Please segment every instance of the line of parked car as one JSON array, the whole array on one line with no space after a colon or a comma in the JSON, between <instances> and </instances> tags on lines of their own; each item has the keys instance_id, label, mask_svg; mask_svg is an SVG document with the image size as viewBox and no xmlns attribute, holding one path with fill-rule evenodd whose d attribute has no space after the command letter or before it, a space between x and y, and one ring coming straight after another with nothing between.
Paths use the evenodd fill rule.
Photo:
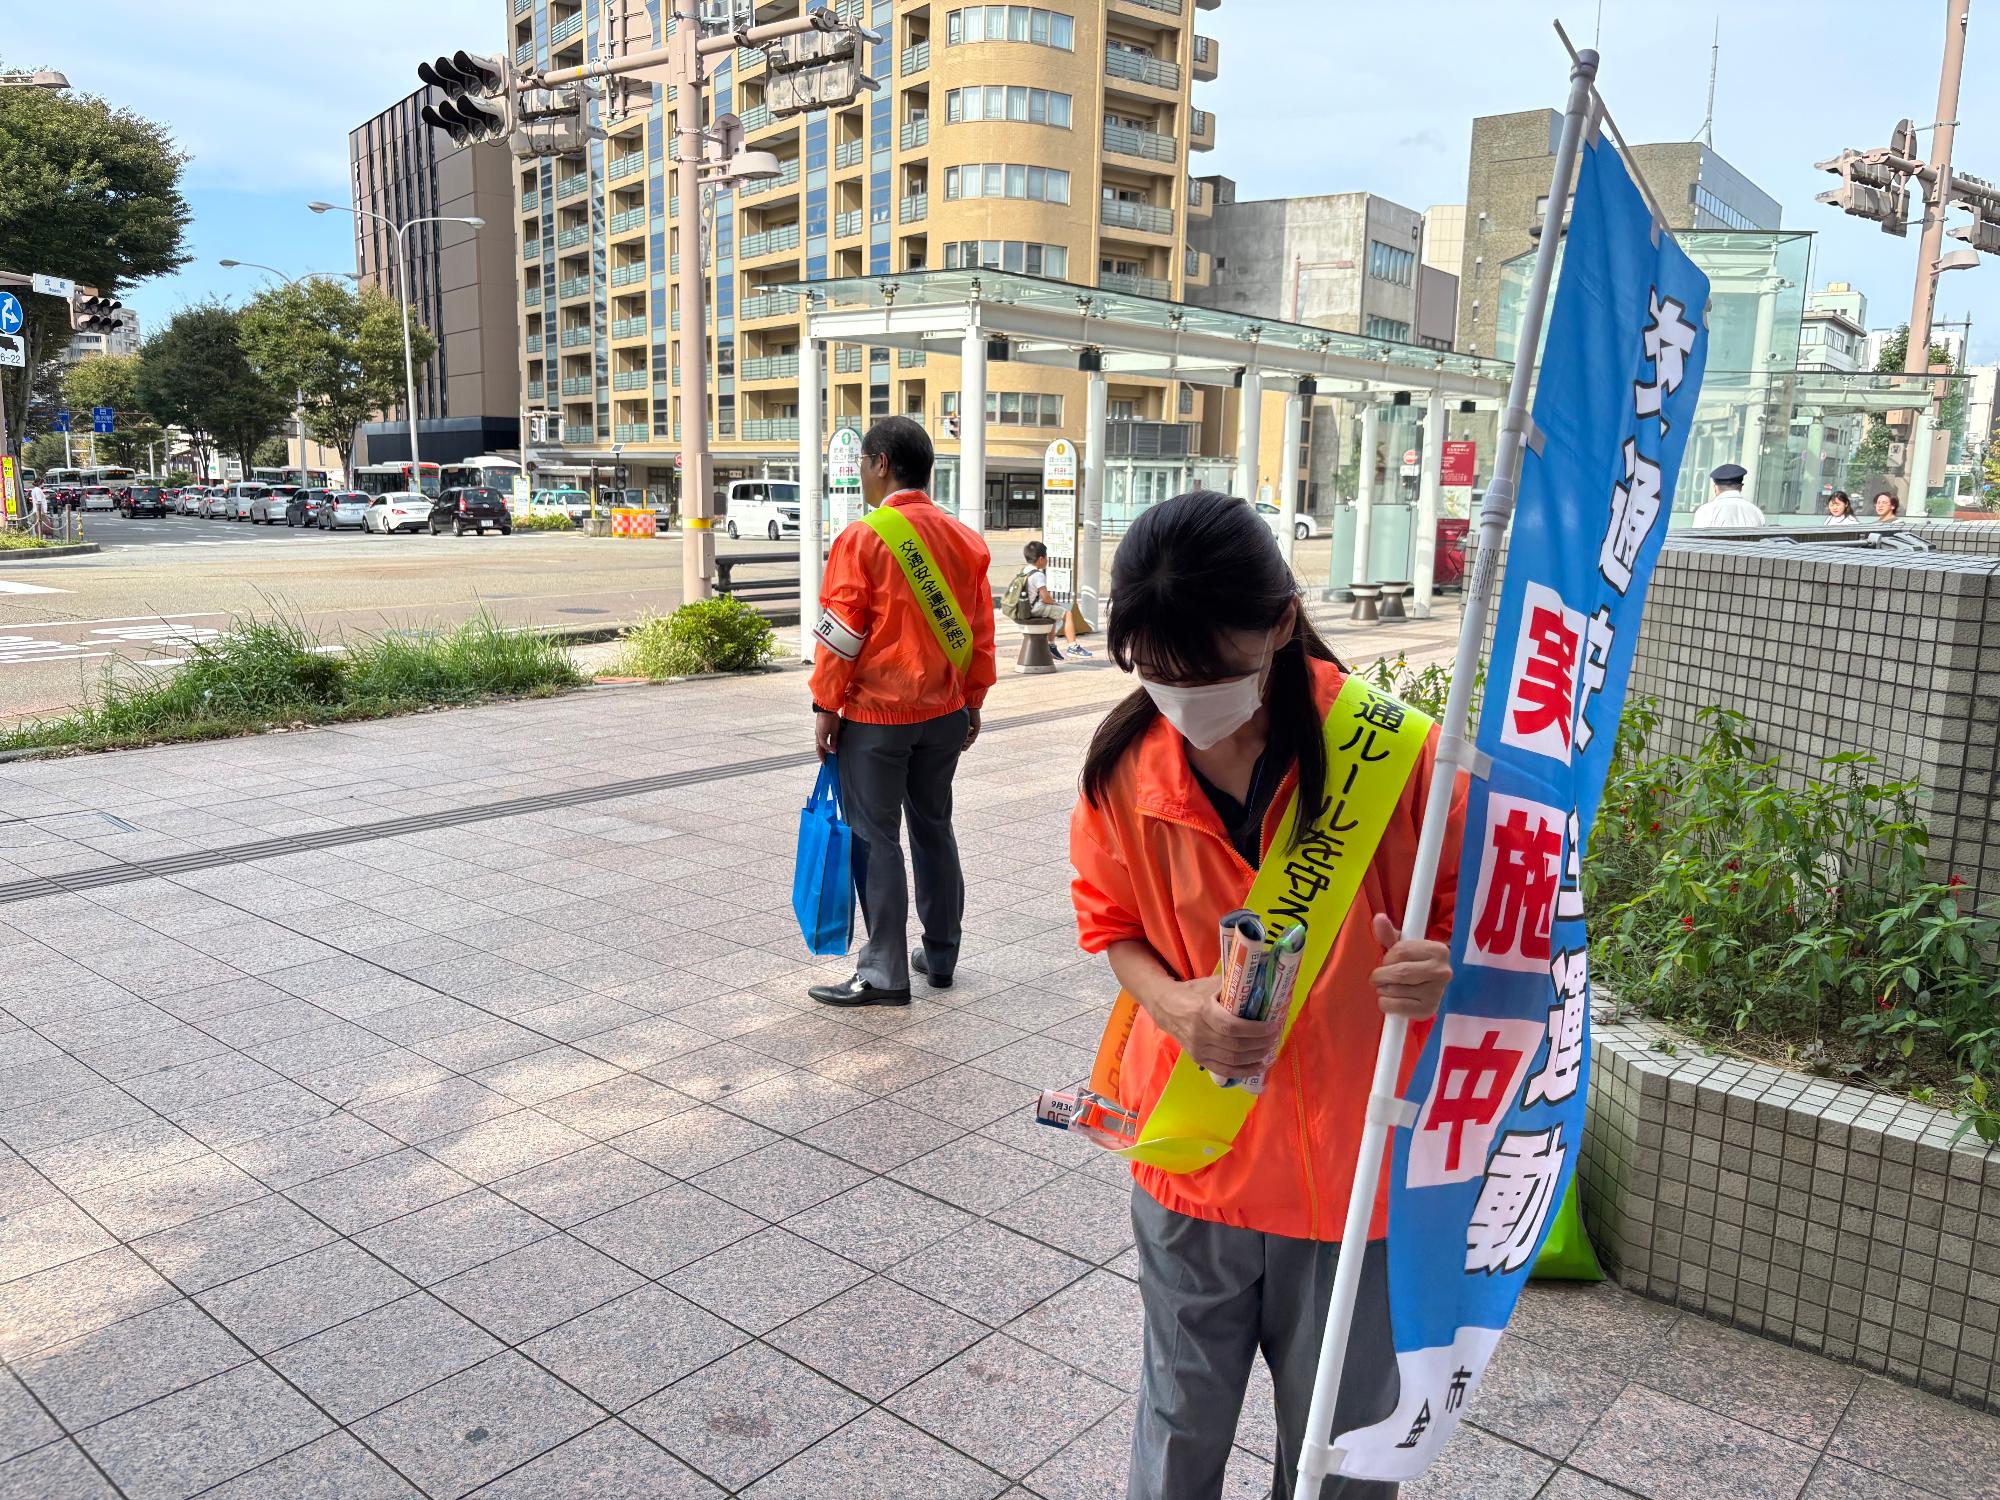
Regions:
<instances>
[{"instance_id":1,"label":"line of parked car","mask_svg":"<svg viewBox=\"0 0 2000 1500\"><path fill-rule=\"evenodd\" d=\"M394 492L380 494L256 482L190 486L161 491L155 487L147 500L132 499L120 507L129 516L144 513L326 530L359 529L369 534L426 531L435 536L448 529L456 535L492 529L505 536L513 530L511 508L503 491L488 487L459 487L438 493ZM136 497L144 487L136 486L125 494ZM161 508L140 511L140 504Z\"/></svg>"}]
</instances>

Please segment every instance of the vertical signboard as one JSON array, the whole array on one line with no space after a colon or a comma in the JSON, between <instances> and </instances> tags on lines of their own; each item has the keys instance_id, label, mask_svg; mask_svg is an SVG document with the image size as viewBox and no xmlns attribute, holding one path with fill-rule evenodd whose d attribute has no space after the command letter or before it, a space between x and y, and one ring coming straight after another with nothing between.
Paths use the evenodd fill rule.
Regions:
<instances>
[{"instance_id":1,"label":"vertical signboard","mask_svg":"<svg viewBox=\"0 0 2000 1500\"><path fill-rule=\"evenodd\" d=\"M17 480L16 461L12 455L0 455L0 502L4 502L4 512L6 520L11 523L20 518L22 509Z\"/></svg>"},{"instance_id":2,"label":"vertical signboard","mask_svg":"<svg viewBox=\"0 0 2000 1500\"><path fill-rule=\"evenodd\" d=\"M1067 605L1075 601L1075 565L1077 549L1078 502L1077 483L1078 470L1076 446L1068 440L1059 438L1049 444L1045 452L1043 491L1043 538L1049 553L1046 566L1049 589L1058 602Z\"/></svg>"},{"instance_id":3,"label":"vertical signboard","mask_svg":"<svg viewBox=\"0 0 2000 1500\"><path fill-rule=\"evenodd\" d=\"M861 434L853 428L841 427L832 432L827 448L828 496L830 515L828 541L849 523L859 518L862 510L860 461L861 453Z\"/></svg>"},{"instance_id":4,"label":"vertical signboard","mask_svg":"<svg viewBox=\"0 0 2000 1500\"><path fill-rule=\"evenodd\" d=\"M1442 444L1440 483L1441 512L1456 517L1468 516L1477 467L1476 442L1469 440L1448 440Z\"/></svg>"}]
</instances>

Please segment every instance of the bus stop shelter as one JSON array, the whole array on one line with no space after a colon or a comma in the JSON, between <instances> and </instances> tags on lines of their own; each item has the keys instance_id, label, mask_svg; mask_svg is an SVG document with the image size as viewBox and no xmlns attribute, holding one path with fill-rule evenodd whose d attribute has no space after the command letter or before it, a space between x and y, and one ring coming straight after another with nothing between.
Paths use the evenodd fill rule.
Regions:
<instances>
[{"instance_id":1,"label":"bus stop shelter","mask_svg":"<svg viewBox=\"0 0 2000 1500\"><path fill-rule=\"evenodd\" d=\"M998 351L1009 361L1085 372L1087 400L1082 440L1077 553L1078 607L1092 628L1099 624L1108 379L1122 377L1188 382L1237 392L1236 492L1255 499L1266 392L1283 397L1278 538L1291 561L1303 429L1308 403L1316 396L1341 396L1362 405L1362 452L1373 454L1377 405L1422 398L1428 408L1417 513L1413 603L1429 607L1446 400L1500 405L1512 368L1506 362L992 269L919 271L780 284L765 290L794 293L807 300L798 394L802 600L817 600L823 549L823 361L826 344L885 346L960 358L959 518L982 530L986 464L985 408L989 359ZM1353 582L1376 581L1368 554L1374 470L1364 461L1358 482Z\"/></svg>"}]
</instances>

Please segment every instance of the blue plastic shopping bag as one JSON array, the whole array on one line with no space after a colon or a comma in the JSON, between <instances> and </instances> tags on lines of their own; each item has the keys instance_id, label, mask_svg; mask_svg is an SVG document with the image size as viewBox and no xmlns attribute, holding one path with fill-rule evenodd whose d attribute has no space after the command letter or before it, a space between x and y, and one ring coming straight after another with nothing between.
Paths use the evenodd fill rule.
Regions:
<instances>
[{"instance_id":1,"label":"blue plastic shopping bag","mask_svg":"<svg viewBox=\"0 0 2000 1500\"><path fill-rule=\"evenodd\" d=\"M851 831L842 814L836 756L823 760L817 782L801 813L793 885L793 905L807 949L816 956L843 956L849 949L853 924L854 898Z\"/></svg>"}]
</instances>

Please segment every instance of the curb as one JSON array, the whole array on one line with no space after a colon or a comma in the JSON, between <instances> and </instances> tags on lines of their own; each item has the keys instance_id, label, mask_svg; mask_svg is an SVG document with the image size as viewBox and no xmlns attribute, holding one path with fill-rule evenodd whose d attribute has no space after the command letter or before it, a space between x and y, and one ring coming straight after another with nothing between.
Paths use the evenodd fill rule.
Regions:
<instances>
[{"instance_id":1,"label":"curb","mask_svg":"<svg viewBox=\"0 0 2000 1500\"><path fill-rule=\"evenodd\" d=\"M16 562L53 560L68 557L97 553L102 550L99 544L86 542L45 548L0 550L0 567L11 566Z\"/></svg>"}]
</instances>

